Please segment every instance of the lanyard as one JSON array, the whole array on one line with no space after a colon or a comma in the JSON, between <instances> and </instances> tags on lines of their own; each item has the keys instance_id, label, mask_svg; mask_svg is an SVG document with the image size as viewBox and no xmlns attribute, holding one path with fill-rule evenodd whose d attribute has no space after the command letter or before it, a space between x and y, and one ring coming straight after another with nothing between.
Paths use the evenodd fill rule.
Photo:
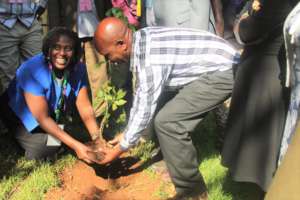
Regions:
<instances>
[{"instance_id":1,"label":"lanyard","mask_svg":"<svg viewBox=\"0 0 300 200\"><path fill-rule=\"evenodd\" d=\"M54 111L55 117L55 121L58 122L59 122L62 112L65 112L66 108L66 92L69 75L69 70L64 70L63 78L61 86L61 90L57 105ZM52 65L50 62L49 67L51 71L51 74L53 81L56 81L57 77L54 72L53 69Z\"/></svg>"}]
</instances>

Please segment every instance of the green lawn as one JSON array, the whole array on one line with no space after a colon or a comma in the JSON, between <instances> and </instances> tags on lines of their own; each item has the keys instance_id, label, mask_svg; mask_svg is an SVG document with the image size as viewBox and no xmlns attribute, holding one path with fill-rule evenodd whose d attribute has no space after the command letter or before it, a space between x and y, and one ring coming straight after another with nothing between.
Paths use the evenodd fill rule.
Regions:
<instances>
[{"instance_id":1,"label":"green lawn","mask_svg":"<svg viewBox=\"0 0 300 200\"><path fill-rule=\"evenodd\" d=\"M58 175L61 170L65 167L70 165L74 163L75 159L72 155L67 155L59 159L53 163L47 162L29 161L24 159L20 154L18 149L14 141L2 134L0 137L0 147L1 151L0 160L1 164L0 173L0 199L2 200L6 199L17 200L32 200L43 199L43 196L47 190L55 186L59 185L59 180Z\"/></svg>"},{"instance_id":2,"label":"green lawn","mask_svg":"<svg viewBox=\"0 0 300 200\"><path fill-rule=\"evenodd\" d=\"M228 170L220 164L221 160L220 153L216 150L215 146L215 142L217 137L217 133L214 115L210 114L204 120L193 134L193 139L198 150L201 163L199 167L200 170L203 175L209 191L209 196L211 200L259 200L261 194L258 189L256 185L248 183L241 183L233 182L230 178L228 174Z\"/></svg>"},{"instance_id":3,"label":"green lawn","mask_svg":"<svg viewBox=\"0 0 300 200\"><path fill-rule=\"evenodd\" d=\"M53 163L49 162L26 161L17 147L17 144L6 134L0 133L0 160L1 164L0 173L0 200L13 199L19 200L38 199L43 199L43 195L51 188L60 184L58 177L58 173L65 167L68 165L72 165L76 159L71 155L65 155ZM259 199L257 190L254 185L248 184L235 183L228 177L226 168L222 167L220 164L220 156L215 147L216 130L213 115L209 115L207 119L202 124L193 135L194 140L199 152L200 160L202 161L199 167L207 184L209 191L210 200L254 200Z\"/></svg>"}]
</instances>

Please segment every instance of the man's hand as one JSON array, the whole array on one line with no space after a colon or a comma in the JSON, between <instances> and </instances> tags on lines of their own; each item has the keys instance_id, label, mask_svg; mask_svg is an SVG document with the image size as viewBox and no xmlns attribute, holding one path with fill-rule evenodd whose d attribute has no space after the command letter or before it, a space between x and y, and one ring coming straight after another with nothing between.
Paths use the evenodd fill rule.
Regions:
<instances>
[{"instance_id":1,"label":"man's hand","mask_svg":"<svg viewBox=\"0 0 300 200\"><path fill-rule=\"evenodd\" d=\"M35 14L36 18L39 20L42 14L44 13L45 9L44 7L40 6L38 6L38 7Z\"/></svg>"},{"instance_id":2,"label":"man's hand","mask_svg":"<svg viewBox=\"0 0 300 200\"><path fill-rule=\"evenodd\" d=\"M102 164L107 164L118 158L123 152L124 154L124 152L121 148L119 144L113 148L105 148L102 152L104 155L104 159L97 163Z\"/></svg>"},{"instance_id":3,"label":"man's hand","mask_svg":"<svg viewBox=\"0 0 300 200\"><path fill-rule=\"evenodd\" d=\"M114 138L114 139L107 142L108 146L112 147L118 145L123 137L123 133L122 133L118 135Z\"/></svg>"}]
</instances>

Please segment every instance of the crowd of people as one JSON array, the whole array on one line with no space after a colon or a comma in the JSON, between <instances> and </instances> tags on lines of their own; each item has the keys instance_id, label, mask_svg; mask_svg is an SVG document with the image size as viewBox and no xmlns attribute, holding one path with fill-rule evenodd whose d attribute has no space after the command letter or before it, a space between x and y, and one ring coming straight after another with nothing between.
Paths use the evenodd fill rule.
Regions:
<instances>
[{"instance_id":1,"label":"crowd of people","mask_svg":"<svg viewBox=\"0 0 300 200\"><path fill-rule=\"evenodd\" d=\"M171 199L208 199L208 191L201 173L198 168L197 152L191 138L191 134L207 113L214 110L231 97L231 102L224 132L224 140L221 153L222 164L229 169L230 175L234 181L256 183L264 194L268 191L278 168L284 161L285 155L295 154L295 150L289 153L289 145L298 134L296 130L300 102L298 80L300 76L298 66L300 18L300 7L297 0L210 0L110 0L95 1L91 0L65 1L0 0L0 120L24 150L26 159L44 159L56 153L62 147L62 143L74 151L78 158L88 163L109 164L138 143L144 131L152 126L177 194ZM105 82L114 76L114 72L108 75L106 61L111 61L113 69L118 70L123 76L121 87L131 81L133 96L128 122L122 133L108 143L110 147L106 146L95 150L75 138L64 129L68 116L77 110L87 130L92 141L99 140L99 126L97 122L105 102L95 104L97 93ZM128 20L112 17L105 17L105 12L112 7L120 8ZM38 20L47 8L49 30L43 38L41 25ZM103 159L95 160L91 153L97 151L102 153ZM137 28L136 32L129 27L128 23ZM99 62L102 67L95 67ZM129 70L133 75L128 76Z\"/></svg>"}]
</instances>

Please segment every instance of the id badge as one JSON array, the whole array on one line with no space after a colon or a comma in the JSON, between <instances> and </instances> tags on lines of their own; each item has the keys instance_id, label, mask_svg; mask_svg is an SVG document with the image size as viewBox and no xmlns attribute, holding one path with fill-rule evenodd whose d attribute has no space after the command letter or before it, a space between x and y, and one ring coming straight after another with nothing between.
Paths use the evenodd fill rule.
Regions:
<instances>
[{"instance_id":1,"label":"id badge","mask_svg":"<svg viewBox=\"0 0 300 200\"><path fill-rule=\"evenodd\" d=\"M53 146L53 147L57 146L61 146L61 141L55 137L49 134L48 133L47 141L46 145L49 146ZM63 130L64 129L64 125L62 124L57 125Z\"/></svg>"}]
</instances>

